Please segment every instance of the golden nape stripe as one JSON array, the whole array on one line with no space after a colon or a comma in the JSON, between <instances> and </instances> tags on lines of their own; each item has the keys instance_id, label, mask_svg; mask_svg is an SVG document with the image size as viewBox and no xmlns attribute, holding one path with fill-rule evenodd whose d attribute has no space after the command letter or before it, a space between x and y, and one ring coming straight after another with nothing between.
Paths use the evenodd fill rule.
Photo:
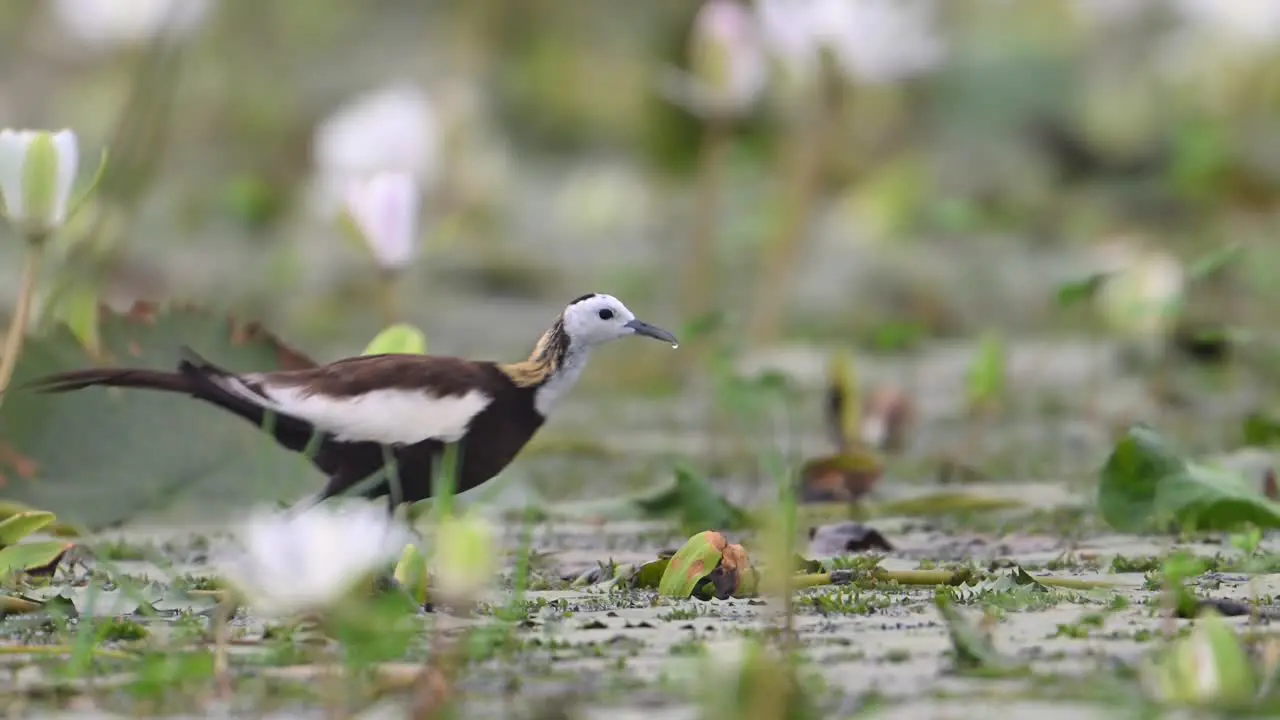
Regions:
<instances>
[{"instance_id":1,"label":"golden nape stripe","mask_svg":"<svg viewBox=\"0 0 1280 720\"><path fill-rule=\"evenodd\" d=\"M541 335L529 357L525 360L513 363L499 364L499 369L510 378L518 387L532 387L541 383L555 373L566 349L567 337L564 333L562 320L558 319L553 326Z\"/></svg>"}]
</instances>

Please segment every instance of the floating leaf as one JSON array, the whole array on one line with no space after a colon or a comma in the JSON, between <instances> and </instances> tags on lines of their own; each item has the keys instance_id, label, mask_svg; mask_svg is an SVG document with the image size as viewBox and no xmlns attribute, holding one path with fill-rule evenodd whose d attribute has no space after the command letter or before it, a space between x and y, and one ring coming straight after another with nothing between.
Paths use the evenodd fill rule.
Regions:
<instances>
[{"instance_id":1,"label":"floating leaf","mask_svg":"<svg viewBox=\"0 0 1280 720\"><path fill-rule=\"evenodd\" d=\"M363 351L362 355L387 354L426 354L426 339L424 334L417 328L406 323L396 323L382 330L368 345Z\"/></svg>"},{"instance_id":2,"label":"floating leaf","mask_svg":"<svg viewBox=\"0 0 1280 720\"><path fill-rule=\"evenodd\" d=\"M43 605L40 602L17 596L11 595L0 595L0 618L13 614L23 614L33 612L40 609Z\"/></svg>"},{"instance_id":3,"label":"floating leaf","mask_svg":"<svg viewBox=\"0 0 1280 720\"><path fill-rule=\"evenodd\" d=\"M1187 531L1232 531L1249 524L1266 529L1280 527L1280 505L1267 499L1239 473L1223 468L1190 462L1183 459L1152 429L1141 424L1131 427L1113 450L1101 471L1098 501L1103 519L1120 532L1141 532L1156 528L1167 529L1170 522Z\"/></svg>"},{"instance_id":4,"label":"floating leaf","mask_svg":"<svg viewBox=\"0 0 1280 720\"><path fill-rule=\"evenodd\" d=\"M0 518L7 519L16 515L34 512L42 512L21 503L0 500ZM77 537L81 534L76 527L55 520L42 528L46 533L58 537ZM1 465L4 460L0 460Z\"/></svg>"},{"instance_id":5,"label":"floating leaf","mask_svg":"<svg viewBox=\"0 0 1280 720\"><path fill-rule=\"evenodd\" d=\"M29 511L12 515L0 523L0 548L16 544L28 535L40 530L54 521L56 516L52 513L41 511Z\"/></svg>"},{"instance_id":6,"label":"floating leaf","mask_svg":"<svg viewBox=\"0 0 1280 720\"><path fill-rule=\"evenodd\" d=\"M741 529L749 525L749 519L746 513L727 501L712 488L704 477L682 464L675 468L673 485L648 497L638 499L633 502L646 517L675 518L684 532L694 532L707 527L723 530Z\"/></svg>"},{"instance_id":7,"label":"floating leaf","mask_svg":"<svg viewBox=\"0 0 1280 720\"><path fill-rule=\"evenodd\" d=\"M96 528L128 520L142 513L184 508L205 518L220 509L228 513L248 503L296 497L316 488L323 479L304 457L284 450L258 428L222 410L182 395L143 390L94 388L50 396L21 389L24 383L46 374L87 367L92 362L79 342L63 325L29 339L16 368L14 384L0 408L0 493L5 499L48 510L73 523ZM168 307L138 302L127 314L102 310L101 329L104 352L111 364L170 370L177 366L180 346L188 345L231 370L254 371L315 366L308 358L286 346L259 325L238 323L216 313L189 307Z\"/></svg>"},{"instance_id":8,"label":"floating leaf","mask_svg":"<svg viewBox=\"0 0 1280 720\"><path fill-rule=\"evenodd\" d=\"M12 576L28 570L46 567L56 562L73 545L60 541L45 541L13 545L0 549L0 580L7 579Z\"/></svg>"}]
</instances>

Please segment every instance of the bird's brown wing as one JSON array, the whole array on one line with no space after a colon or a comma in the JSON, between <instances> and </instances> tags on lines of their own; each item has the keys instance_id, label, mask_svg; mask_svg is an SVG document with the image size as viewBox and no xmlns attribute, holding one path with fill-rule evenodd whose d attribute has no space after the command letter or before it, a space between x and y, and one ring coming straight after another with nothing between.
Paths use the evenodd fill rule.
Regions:
<instances>
[{"instance_id":1,"label":"bird's brown wing","mask_svg":"<svg viewBox=\"0 0 1280 720\"><path fill-rule=\"evenodd\" d=\"M474 388L493 392L492 383L500 376L492 363L470 361L452 356L429 356L410 354L380 354L341 359L316 368L270 372L251 376L254 381L268 386L298 388L305 388L306 392L338 398L349 398L382 389L424 390L435 396L463 395Z\"/></svg>"}]
</instances>

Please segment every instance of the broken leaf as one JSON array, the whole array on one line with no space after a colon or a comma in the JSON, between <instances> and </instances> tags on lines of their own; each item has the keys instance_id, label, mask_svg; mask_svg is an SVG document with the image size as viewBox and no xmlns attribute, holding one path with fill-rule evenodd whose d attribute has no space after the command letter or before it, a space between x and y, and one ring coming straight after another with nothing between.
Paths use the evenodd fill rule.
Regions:
<instances>
[{"instance_id":1,"label":"broken leaf","mask_svg":"<svg viewBox=\"0 0 1280 720\"><path fill-rule=\"evenodd\" d=\"M667 597L680 598L697 597L701 599L715 598L724 599L739 593L750 594L754 592L757 580L745 550L739 545L730 545L721 533L705 531L692 536L672 557L659 583L659 594Z\"/></svg>"}]
</instances>

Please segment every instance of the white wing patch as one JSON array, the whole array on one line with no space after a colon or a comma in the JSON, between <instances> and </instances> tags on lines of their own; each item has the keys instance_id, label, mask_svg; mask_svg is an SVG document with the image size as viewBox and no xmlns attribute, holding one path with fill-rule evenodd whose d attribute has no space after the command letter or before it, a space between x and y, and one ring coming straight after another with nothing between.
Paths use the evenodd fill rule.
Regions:
<instances>
[{"instance_id":1,"label":"white wing patch","mask_svg":"<svg viewBox=\"0 0 1280 720\"><path fill-rule=\"evenodd\" d=\"M462 395L438 397L424 390L380 389L354 397L340 398L318 394L307 395L298 387L262 385L262 394L255 392L237 377L219 378L225 388L262 406L306 421L340 441L378 442L384 444L413 444L430 439L454 443L465 434L472 420L492 402L492 398L479 390L472 390Z\"/></svg>"}]
</instances>

